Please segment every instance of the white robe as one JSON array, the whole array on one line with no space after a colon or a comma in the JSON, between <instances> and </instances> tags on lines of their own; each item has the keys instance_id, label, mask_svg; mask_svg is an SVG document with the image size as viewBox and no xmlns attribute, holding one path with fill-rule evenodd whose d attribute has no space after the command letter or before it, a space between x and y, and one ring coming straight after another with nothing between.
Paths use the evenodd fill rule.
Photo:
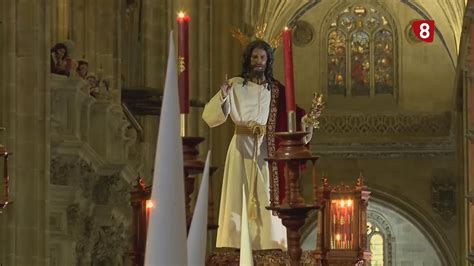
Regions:
<instances>
[{"instance_id":1,"label":"white robe","mask_svg":"<svg viewBox=\"0 0 474 266\"><path fill-rule=\"evenodd\" d=\"M241 218L243 202L242 195L242 183L245 189L246 197L250 202L253 187L251 174L255 165L252 159L254 144L254 137L250 135L234 135L229 145L225 164L222 188L216 246L223 247L240 248L241 230L242 223ZM223 99L220 91L211 99L204 109L202 117L211 128L223 124L229 115L234 123L238 125L249 125L249 122L254 121L262 125L266 125L268 120L271 97L271 92L263 85L259 85L249 81L242 87L243 78L237 77L230 80L232 87L228 97ZM265 208L269 203L269 176L268 163L262 159L267 156L266 141L262 137L258 142L259 148L257 176L257 219L248 219L249 232L253 250L270 249L286 249L286 228L282 225L281 220Z\"/></svg>"}]
</instances>

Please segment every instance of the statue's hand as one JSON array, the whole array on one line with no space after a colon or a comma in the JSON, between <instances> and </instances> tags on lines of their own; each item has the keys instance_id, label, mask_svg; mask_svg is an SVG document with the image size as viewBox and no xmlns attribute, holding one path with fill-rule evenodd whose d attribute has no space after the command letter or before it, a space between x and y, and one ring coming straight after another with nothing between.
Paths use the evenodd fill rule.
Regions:
<instances>
[{"instance_id":1,"label":"statue's hand","mask_svg":"<svg viewBox=\"0 0 474 266\"><path fill-rule=\"evenodd\" d=\"M226 79L224 84L220 87L221 92L221 96L224 98L226 98L229 94L232 87L232 85L227 77L227 75L226 74Z\"/></svg>"},{"instance_id":2,"label":"statue's hand","mask_svg":"<svg viewBox=\"0 0 474 266\"><path fill-rule=\"evenodd\" d=\"M231 89L231 85L227 83L224 83L226 84L221 85L221 94L223 98L226 98L229 94Z\"/></svg>"}]
</instances>

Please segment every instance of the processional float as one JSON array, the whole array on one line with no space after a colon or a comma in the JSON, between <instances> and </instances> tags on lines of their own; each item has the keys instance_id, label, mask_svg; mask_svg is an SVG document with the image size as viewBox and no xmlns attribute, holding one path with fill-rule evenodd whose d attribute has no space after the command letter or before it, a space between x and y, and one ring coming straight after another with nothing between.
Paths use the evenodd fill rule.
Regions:
<instances>
[{"instance_id":1,"label":"processional float","mask_svg":"<svg viewBox=\"0 0 474 266\"><path fill-rule=\"evenodd\" d=\"M254 252L254 265L271 261L278 265L368 265L370 258L367 243L366 215L369 192L363 182L363 178L359 177L356 186L352 188L342 184L332 188L324 177L319 187L317 181L315 164L320 157L312 154L305 143L305 139L313 128L318 128L318 119L324 106L321 94L315 93L310 112L302 118L303 131L296 131L296 109L294 91L292 52L292 29L286 27L281 34L268 42L275 47L283 38L285 66L285 89L288 132L275 132L275 137L281 140L279 148L266 160L270 163L283 163L285 167L284 176L285 184L283 201L274 198L279 192L278 180L271 180L270 205L266 208L280 218L287 229L288 252L269 252L272 259L266 260ZM204 162L199 159L198 146L205 138L188 136L187 129L187 116L189 112L189 86L188 67L189 63L188 38L189 17L181 12L178 16L179 39L178 56L181 126L181 135L183 142L186 214L188 231L192 217L190 202L190 197L194 190L194 177L203 172ZM131 253L134 265L141 266L144 262L147 225L150 208L151 187L144 184L143 179L139 177L130 197L133 209L134 249ZM317 237L316 250L303 252L301 246L301 229L305 223L309 213L317 210ZM312 164L313 200L307 204L301 194L301 169L309 160ZM231 258L220 258L218 253L212 253L207 261L208 265L238 264L238 253L224 254ZM209 218L208 230L213 230L217 228L213 214L212 183L210 181ZM267 24L256 26L255 36L262 37ZM233 35L242 42L243 38L241 30L234 30ZM211 167L211 174L216 169Z\"/></svg>"}]
</instances>

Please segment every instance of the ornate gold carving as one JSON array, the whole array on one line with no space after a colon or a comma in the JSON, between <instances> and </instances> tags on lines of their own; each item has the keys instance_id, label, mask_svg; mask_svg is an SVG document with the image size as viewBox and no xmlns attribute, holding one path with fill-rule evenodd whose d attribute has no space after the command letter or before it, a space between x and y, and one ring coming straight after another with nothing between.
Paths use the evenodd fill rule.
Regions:
<instances>
[{"instance_id":1,"label":"ornate gold carving","mask_svg":"<svg viewBox=\"0 0 474 266\"><path fill-rule=\"evenodd\" d=\"M186 70L186 67L184 57L180 56L178 58L178 73L180 74Z\"/></svg>"},{"instance_id":2,"label":"ornate gold carving","mask_svg":"<svg viewBox=\"0 0 474 266\"><path fill-rule=\"evenodd\" d=\"M275 36L268 39L265 39L265 33L267 29L267 23L263 23L261 24L257 24L254 28L252 33L250 34L246 34L239 28L232 28L231 31L232 37L233 37L239 41L242 47L244 47L248 45L251 41L256 40L256 39L265 41L269 43L274 49L278 48L282 40L282 32L280 32L276 35Z\"/></svg>"},{"instance_id":3,"label":"ornate gold carving","mask_svg":"<svg viewBox=\"0 0 474 266\"><path fill-rule=\"evenodd\" d=\"M259 39L263 39L264 37L267 26L267 23L264 23L260 25L256 25L255 32L255 37Z\"/></svg>"},{"instance_id":4,"label":"ornate gold carving","mask_svg":"<svg viewBox=\"0 0 474 266\"><path fill-rule=\"evenodd\" d=\"M311 110L310 110L309 114L304 115L301 122L307 127L319 128L319 122L318 120L321 115L321 113L324 108L323 95L318 93L314 93Z\"/></svg>"},{"instance_id":5,"label":"ornate gold carving","mask_svg":"<svg viewBox=\"0 0 474 266\"><path fill-rule=\"evenodd\" d=\"M244 47L249 43L249 38L240 30L242 29L236 28L232 28L231 31L231 35L240 42L241 46Z\"/></svg>"},{"instance_id":6,"label":"ornate gold carving","mask_svg":"<svg viewBox=\"0 0 474 266\"><path fill-rule=\"evenodd\" d=\"M277 110L279 94L279 89L277 84L273 84L273 88L271 90L272 96L271 94L270 112L267 125L267 142L268 156L273 157L276 151L275 140L275 135L277 116ZM278 166L276 161L272 161L269 165L270 170L271 174L270 185L270 191L274 192L270 196L270 206L276 206L280 204L279 195L279 179Z\"/></svg>"}]
</instances>

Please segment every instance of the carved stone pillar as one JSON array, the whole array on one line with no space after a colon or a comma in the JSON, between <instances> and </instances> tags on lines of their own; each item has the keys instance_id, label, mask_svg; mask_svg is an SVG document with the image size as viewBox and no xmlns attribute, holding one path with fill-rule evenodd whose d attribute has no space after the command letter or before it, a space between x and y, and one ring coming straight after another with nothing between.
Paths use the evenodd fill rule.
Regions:
<instances>
[{"instance_id":1,"label":"carved stone pillar","mask_svg":"<svg viewBox=\"0 0 474 266\"><path fill-rule=\"evenodd\" d=\"M0 4L1 20L0 38L4 40L0 54L1 61L0 82L0 107L1 125L8 130L2 133L5 146L15 153L15 157L11 161L9 172L12 181L10 193L15 203L0 216L0 240L2 244L0 251L0 264L5 265L49 265L49 242L47 214L49 210L48 193L50 150L49 149L49 95L50 91L48 85L49 66L50 30L50 10L49 1L5 1Z\"/></svg>"}]
</instances>

